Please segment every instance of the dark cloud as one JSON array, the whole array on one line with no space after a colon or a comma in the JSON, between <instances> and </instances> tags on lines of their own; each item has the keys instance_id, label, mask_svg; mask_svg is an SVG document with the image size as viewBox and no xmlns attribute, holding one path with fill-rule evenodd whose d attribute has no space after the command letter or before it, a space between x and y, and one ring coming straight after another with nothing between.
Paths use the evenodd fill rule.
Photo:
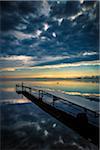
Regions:
<instances>
[{"instance_id":1,"label":"dark cloud","mask_svg":"<svg viewBox=\"0 0 100 150\"><path fill-rule=\"evenodd\" d=\"M80 2L79 1L75 1L73 4L73 1L68 1L66 4L66 9L65 13L68 15L73 15L79 12L81 8L80 7Z\"/></svg>"},{"instance_id":2,"label":"dark cloud","mask_svg":"<svg viewBox=\"0 0 100 150\"><path fill-rule=\"evenodd\" d=\"M48 1L50 2L44 1L0 1L1 8L1 12L0 16L1 20L1 56L12 55L19 55L36 56L39 58L42 56L50 56L77 55L86 51L98 51L99 49L99 2L93 1L86 1L82 4L78 1L63 1L58 3L57 1ZM83 59L86 60L95 60L99 58L97 56L91 57L89 54L88 57L84 57L78 58L74 61L79 61ZM59 60L57 63L67 62L66 60ZM75 60L73 58L68 60L68 62L72 62Z\"/></svg>"},{"instance_id":3,"label":"dark cloud","mask_svg":"<svg viewBox=\"0 0 100 150\"><path fill-rule=\"evenodd\" d=\"M96 2L97 1L84 1L82 5L89 8L93 7Z\"/></svg>"},{"instance_id":4,"label":"dark cloud","mask_svg":"<svg viewBox=\"0 0 100 150\"><path fill-rule=\"evenodd\" d=\"M59 3L58 4L56 0L51 6L51 15L54 16L54 15L59 17L64 16L62 17L67 16L69 16L77 13L80 9L80 2L78 1L73 1L75 2L71 1L64 1Z\"/></svg>"},{"instance_id":5,"label":"dark cloud","mask_svg":"<svg viewBox=\"0 0 100 150\"><path fill-rule=\"evenodd\" d=\"M16 2L12 1L0 1L1 11L2 12L8 12L6 13L11 12L15 12L17 8L17 6Z\"/></svg>"},{"instance_id":6,"label":"dark cloud","mask_svg":"<svg viewBox=\"0 0 100 150\"><path fill-rule=\"evenodd\" d=\"M22 17L25 17L25 15L29 15L27 14L32 13L35 15L37 15L38 7L41 7L41 1L14 1L16 2L12 1L0 1L1 11L1 30L5 31L9 30L14 29L14 27L18 25L22 20Z\"/></svg>"}]
</instances>

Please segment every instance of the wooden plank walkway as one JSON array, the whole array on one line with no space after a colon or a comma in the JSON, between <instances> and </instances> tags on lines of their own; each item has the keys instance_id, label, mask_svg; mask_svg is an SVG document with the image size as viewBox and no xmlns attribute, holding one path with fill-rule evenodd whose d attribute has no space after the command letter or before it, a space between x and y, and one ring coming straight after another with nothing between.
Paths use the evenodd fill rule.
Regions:
<instances>
[{"instance_id":1,"label":"wooden plank walkway","mask_svg":"<svg viewBox=\"0 0 100 150\"><path fill-rule=\"evenodd\" d=\"M86 109L87 110L89 110L98 114L99 114L99 107L98 102L92 101L83 97L79 96L74 96L63 93L59 91L52 91L37 87L33 87L33 89L40 90L41 90L45 93L51 94L52 95L59 99L61 99L65 101L73 104Z\"/></svg>"},{"instance_id":2,"label":"wooden plank walkway","mask_svg":"<svg viewBox=\"0 0 100 150\"><path fill-rule=\"evenodd\" d=\"M29 89L29 91L35 90L36 91L40 92L40 95L47 94L49 94L55 97L55 100L58 99L60 100L61 99L66 102L68 102L74 105L81 107L85 109L85 111L88 110L93 112L98 115L100 114L99 109L99 107L100 103L93 101L90 100L80 96L75 96L66 94L59 91L52 91L38 87L35 87L23 86L24 89Z\"/></svg>"},{"instance_id":3,"label":"wooden plank walkway","mask_svg":"<svg viewBox=\"0 0 100 150\"><path fill-rule=\"evenodd\" d=\"M98 114L99 115L97 111L96 106L91 108L89 106L85 108L85 102L84 105L78 105L78 100L75 104L76 98L80 98L81 100L83 100L87 101L88 100L83 98L82 99L79 96L78 97L70 96L72 97L68 96L70 95L64 96L67 95L62 93L60 96L60 92L54 91L45 90L41 88L33 87L32 88L27 86L22 85L24 84L21 85L16 85L16 92L23 95L27 98L33 102L45 111L50 114L57 119L74 130L76 131L85 138L88 139L90 139L90 141L98 145L99 139L99 127L93 125L88 122L87 113L86 115L87 110L92 111L95 115L96 118ZM84 108L85 111L81 113L80 113L75 117L72 115L59 109L54 107L54 105L50 105L42 100L42 99L45 94L49 94L52 95L53 101L53 102L59 99L59 98L67 102L68 102L77 106L77 105L83 108ZM34 91L38 94L37 95L36 97L32 91ZM90 104L90 101L89 103L87 102L87 104Z\"/></svg>"}]
</instances>

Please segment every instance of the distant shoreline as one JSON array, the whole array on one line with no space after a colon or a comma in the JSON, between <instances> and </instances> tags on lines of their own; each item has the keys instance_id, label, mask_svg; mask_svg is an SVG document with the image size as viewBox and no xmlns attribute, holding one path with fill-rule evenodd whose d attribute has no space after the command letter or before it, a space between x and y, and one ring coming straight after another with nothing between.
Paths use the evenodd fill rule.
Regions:
<instances>
[{"instance_id":1,"label":"distant shoreline","mask_svg":"<svg viewBox=\"0 0 100 150\"><path fill-rule=\"evenodd\" d=\"M96 77L85 77L71 78L9 78L3 77L5 78L0 78L0 81L26 81L24 80L29 81L64 81L62 80L66 81L71 80L75 81L79 81L82 82L80 81L85 82L99 82L99 76L94 76Z\"/></svg>"}]
</instances>

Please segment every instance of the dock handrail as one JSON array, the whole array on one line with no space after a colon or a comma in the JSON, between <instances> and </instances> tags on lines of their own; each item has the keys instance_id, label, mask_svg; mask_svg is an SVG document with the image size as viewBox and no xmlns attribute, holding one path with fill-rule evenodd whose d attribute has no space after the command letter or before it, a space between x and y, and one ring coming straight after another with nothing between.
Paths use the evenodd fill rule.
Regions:
<instances>
[{"instance_id":1,"label":"dock handrail","mask_svg":"<svg viewBox=\"0 0 100 150\"><path fill-rule=\"evenodd\" d=\"M98 115L99 117L99 112L89 109L74 103L68 100L61 97L57 96L54 94L49 92L49 91L39 88L35 87L31 87L24 85L24 83L20 84L16 84L16 91L21 91L19 90L17 89L20 88L22 89L22 91L27 91L28 88L30 90L28 92L31 94L32 91L37 91L39 96L39 100L40 98L42 101L43 95L48 94L46 95L51 95L53 98L53 106L55 102L57 100L61 100L65 102L68 102L65 104L69 103L70 104L76 106L77 106L83 109L85 113L88 111L94 113L96 118Z\"/></svg>"}]
</instances>

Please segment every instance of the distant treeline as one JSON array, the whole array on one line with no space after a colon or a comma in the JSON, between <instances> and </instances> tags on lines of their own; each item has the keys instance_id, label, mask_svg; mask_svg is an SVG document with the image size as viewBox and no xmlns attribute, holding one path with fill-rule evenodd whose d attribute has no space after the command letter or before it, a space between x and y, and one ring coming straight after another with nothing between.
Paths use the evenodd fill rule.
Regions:
<instances>
[{"instance_id":1,"label":"distant treeline","mask_svg":"<svg viewBox=\"0 0 100 150\"><path fill-rule=\"evenodd\" d=\"M64 80L81 80L79 81L83 80L87 80L88 82L88 80L93 81L99 81L100 77L100 76L84 76L86 77L82 77L70 78L45 78L47 77L41 78L7 78L3 77L5 78L0 78L0 81L51 81Z\"/></svg>"}]
</instances>

